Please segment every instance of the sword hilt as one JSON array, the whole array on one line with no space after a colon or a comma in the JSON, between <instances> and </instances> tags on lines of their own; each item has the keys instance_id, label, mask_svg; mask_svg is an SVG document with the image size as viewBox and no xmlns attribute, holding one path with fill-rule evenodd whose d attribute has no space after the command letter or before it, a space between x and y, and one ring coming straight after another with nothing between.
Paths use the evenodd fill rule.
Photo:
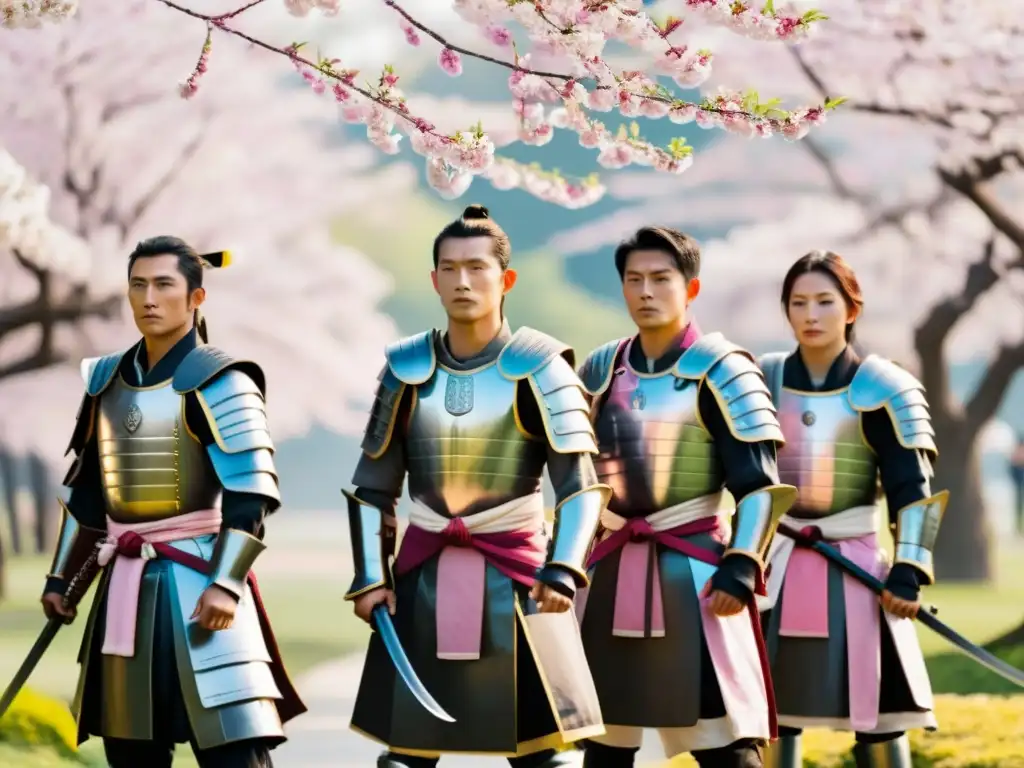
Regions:
<instances>
[{"instance_id":1,"label":"sword hilt","mask_svg":"<svg viewBox=\"0 0 1024 768\"><path fill-rule=\"evenodd\" d=\"M63 605L65 609L76 607L87 591L99 569L98 563L99 545L97 544L82 565L74 574L68 584L63 596Z\"/></svg>"}]
</instances>

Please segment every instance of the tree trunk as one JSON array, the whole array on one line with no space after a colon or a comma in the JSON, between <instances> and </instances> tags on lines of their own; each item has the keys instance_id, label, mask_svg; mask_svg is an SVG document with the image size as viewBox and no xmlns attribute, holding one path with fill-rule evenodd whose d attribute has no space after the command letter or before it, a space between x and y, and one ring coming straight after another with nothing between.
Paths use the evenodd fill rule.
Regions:
<instances>
[{"instance_id":1,"label":"tree trunk","mask_svg":"<svg viewBox=\"0 0 1024 768\"><path fill-rule=\"evenodd\" d=\"M48 553L55 535L52 531L55 514L51 484L50 472L45 464L38 455L32 454L27 461L30 487L33 499L34 524L33 528L34 540L34 551L38 554Z\"/></svg>"},{"instance_id":2,"label":"tree trunk","mask_svg":"<svg viewBox=\"0 0 1024 768\"><path fill-rule=\"evenodd\" d=\"M987 582L992 577L991 532L980 481L980 463L978 459L975 433L962 423L953 422L946 425L943 431L936 429L939 454L933 486L933 492L943 489L950 491L949 503L940 529L935 548L936 578L938 582Z\"/></svg>"},{"instance_id":3,"label":"tree trunk","mask_svg":"<svg viewBox=\"0 0 1024 768\"><path fill-rule=\"evenodd\" d=\"M0 487L3 491L3 497L0 501L0 506L4 507L9 522L8 531L10 538L10 549L15 554L21 554L21 533L17 510L17 491L18 475L15 457L4 448L0 448Z\"/></svg>"}]
</instances>

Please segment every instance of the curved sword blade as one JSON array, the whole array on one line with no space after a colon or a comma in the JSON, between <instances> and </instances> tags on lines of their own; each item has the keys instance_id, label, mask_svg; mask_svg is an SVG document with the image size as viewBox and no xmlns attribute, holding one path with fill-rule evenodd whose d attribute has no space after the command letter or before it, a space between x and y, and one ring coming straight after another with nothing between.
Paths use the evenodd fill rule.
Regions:
<instances>
[{"instance_id":1,"label":"curved sword blade","mask_svg":"<svg viewBox=\"0 0 1024 768\"><path fill-rule=\"evenodd\" d=\"M437 718L443 721L454 723L455 719L446 712L431 695L416 674L399 640L386 604L379 604L373 609L372 613L377 630L391 659L398 673L414 696L424 708Z\"/></svg>"},{"instance_id":2,"label":"curved sword blade","mask_svg":"<svg viewBox=\"0 0 1024 768\"><path fill-rule=\"evenodd\" d=\"M916 619L947 640L959 650L986 668L1019 686L1024 687L1024 671L1018 669L973 643L940 620L928 610L919 610ZM845 557L836 549L820 541L813 541L799 532L780 525L777 532L793 539L801 546L809 547L834 563L874 592L880 596L885 587L883 582Z\"/></svg>"}]
</instances>

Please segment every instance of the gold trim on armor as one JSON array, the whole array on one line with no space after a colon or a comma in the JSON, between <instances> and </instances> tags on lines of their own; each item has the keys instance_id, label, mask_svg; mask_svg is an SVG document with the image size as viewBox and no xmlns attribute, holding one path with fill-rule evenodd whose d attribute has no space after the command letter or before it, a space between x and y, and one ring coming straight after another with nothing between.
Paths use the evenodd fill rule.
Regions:
<instances>
[{"instance_id":1,"label":"gold trim on armor","mask_svg":"<svg viewBox=\"0 0 1024 768\"><path fill-rule=\"evenodd\" d=\"M707 385L708 390L712 393L724 421L732 437L741 442L748 443L737 431L728 408L728 404L720 394L715 386L710 383L706 374L699 380L699 386ZM699 413L699 400L698 402L697 412ZM703 422L701 419L701 424L703 427Z\"/></svg>"},{"instance_id":2,"label":"gold trim on armor","mask_svg":"<svg viewBox=\"0 0 1024 768\"><path fill-rule=\"evenodd\" d=\"M195 389L194 393L203 412L215 441L220 450L227 454L233 453L227 446L223 438L217 425L216 419L201 390Z\"/></svg>"},{"instance_id":3,"label":"gold trim on armor","mask_svg":"<svg viewBox=\"0 0 1024 768\"><path fill-rule=\"evenodd\" d=\"M449 374L457 376L466 376L475 374L496 365L497 361L496 359L471 369L462 370L449 367L440 362L436 362L435 369L442 370Z\"/></svg>"},{"instance_id":4,"label":"gold trim on armor","mask_svg":"<svg viewBox=\"0 0 1024 768\"><path fill-rule=\"evenodd\" d=\"M184 394L181 394L181 414L180 412L181 422L185 428L186 433L197 443L202 443L191 429L188 423L186 412L186 399Z\"/></svg>"},{"instance_id":5,"label":"gold trim on armor","mask_svg":"<svg viewBox=\"0 0 1024 768\"><path fill-rule=\"evenodd\" d=\"M897 512L894 534L894 564L901 563L913 566L926 577L928 586L935 583L933 546L947 507L949 496L949 490L943 490L928 497L906 505ZM914 523L910 538L902 540L906 525L904 522L905 512L917 508L921 508L921 515ZM928 514L933 504L938 506L937 513Z\"/></svg>"},{"instance_id":6,"label":"gold trim on armor","mask_svg":"<svg viewBox=\"0 0 1024 768\"><path fill-rule=\"evenodd\" d=\"M398 389L395 395L394 405L391 410L389 421L384 438L381 442L381 449L372 453L366 452L367 457L374 460L380 458L387 450L391 442L404 395L408 385L395 377L399 384ZM412 389L415 397L415 386Z\"/></svg>"}]
</instances>

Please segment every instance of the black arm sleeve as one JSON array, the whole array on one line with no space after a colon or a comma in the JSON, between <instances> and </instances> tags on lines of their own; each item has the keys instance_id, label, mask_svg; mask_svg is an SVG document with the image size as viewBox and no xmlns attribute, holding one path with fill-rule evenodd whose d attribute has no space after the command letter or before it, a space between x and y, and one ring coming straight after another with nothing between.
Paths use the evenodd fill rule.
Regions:
<instances>
[{"instance_id":1,"label":"black arm sleeve","mask_svg":"<svg viewBox=\"0 0 1024 768\"><path fill-rule=\"evenodd\" d=\"M264 519L277 505L277 501L261 495L225 490L222 497L222 529L236 529L262 539L264 534ZM185 394L185 418L189 430L203 446L207 447L214 443L214 436L206 417L194 393Z\"/></svg>"},{"instance_id":2,"label":"black arm sleeve","mask_svg":"<svg viewBox=\"0 0 1024 768\"><path fill-rule=\"evenodd\" d=\"M555 493L556 505L578 492L596 485L598 481L590 454L579 454L559 453L552 448L545 434L542 417L535 396L526 381L520 381L517 387L517 407L521 424L528 434L543 440L547 446L546 461L547 471ZM546 565L538 571L537 579L570 598L575 595L575 580L573 574L558 565ZM553 539L549 546L554 545Z\"/></svg>"},{"instance_id":3,"label":"black arm sleeve","mask_svg":"<svg viewBox=\"0 0 1024 768\"><path fill-rule=\"evenodd\" d=\"M360 499L376 507L388 516L394 516L398 501L401 496L407 471L405 448L405 433L411 406L410 389L406 388L399 403L394 429L388 446L382 455L377 458L372 458L362 452L351 482L356 486L355 495Z\"/></svg>"},{"instance_id":4,"label":"black arm sleeve","mask_svg":"<svg viewBox=\"0 0 1024 768\"><path fill-rule=\"evenodd\" d=\"M931 496L930 484L931 462L923 452L903 447L898 441L893 423L885 409L862 414L862 424L865 438L878 457L880 479L887 503L890 525L896 526L898 512L906 506ZM918 599L921 580L915 567L907 563L897 563L892 568L887 579L886 587L897 597L912 601Z\"/></svg>"},{"instance_id":5,"label":"black arm sleeve","mask_svg":"<svg viewBox=\"0 0 1024 768\"><path fill-rule=\"evenodd\" d=\"M745 496L759 489L779 483L775 443L770 441L751 443L742 441L733 436L712 391L702 382L698 396L698 405L701 419L712 439L719 460L723 468L726 487L737 503ZM757 564L750 558L734 553L722 559L716 572L712 578L712 588L725 592L745 602L751 599L757 582Z\"/></svg>"}]
</instances>

